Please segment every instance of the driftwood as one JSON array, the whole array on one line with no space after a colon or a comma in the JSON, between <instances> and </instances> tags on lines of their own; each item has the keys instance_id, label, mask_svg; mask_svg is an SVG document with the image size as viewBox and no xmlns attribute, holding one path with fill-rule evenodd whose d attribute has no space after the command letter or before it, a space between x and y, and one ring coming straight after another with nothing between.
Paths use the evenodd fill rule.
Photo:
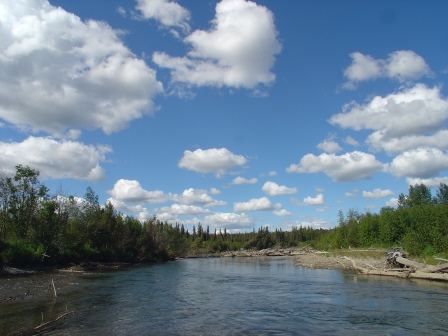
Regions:
<instances>
[{"instance_id":1,"label":"driftwood","mask_svg":"<svg viewBox=\"0 0 448 336\"><path fill-rule=\"evenodd\" d=\"M355 261L347 257L342 258L352 262L353 267L364 274L375 275L392 276L404 278L409 278L422 279L444 281L448 281L448 274L440 273L435 273L446 266L442 265L438 266L430 266L400 257L395 258L398 263L409 267L411 268L399 268L389 269L384 271L368 269L357 265Z\"/></svg>"},{"instance_id":2,"label":"driftwood","mask_svg":"<svg viewBox=\"0 0 448 336\"><path fill-rule=\"evenodd\" d=\"M41 324L38 326L34 328L35 331L40 330L46 327L51 324L56 322L64 318L69 315L74 313L74 311L69 311L59 316L55 319L49 321Z\"/></svg>"}]
</instances>

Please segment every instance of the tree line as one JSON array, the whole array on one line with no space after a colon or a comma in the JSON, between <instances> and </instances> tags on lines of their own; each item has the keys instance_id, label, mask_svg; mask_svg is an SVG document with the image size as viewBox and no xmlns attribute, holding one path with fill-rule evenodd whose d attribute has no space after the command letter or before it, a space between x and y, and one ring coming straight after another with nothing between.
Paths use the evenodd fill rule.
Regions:
<instances>
[{"instance_id":1,"label":"tree line","mask_svg":"<svg viewBox=\"0 0 448 336\"><path fill-rule=\"evenodd\" d=\"M418 184L409 187L408 196L402 193L399 195L397 208L387 207L382 208L378 214L368 213L363 214L351 208L345 216L340 210L339 215L338 226L330 231L315 243L319 249L329 249L355 247L383 247L402 246L410 255L433 255L438 254L447 256L448 250L448 186L442 182L436 192L436 196L432 196L430 188L423 184Z\"/></svg>"},{"instance_id":2,"label":"tree line","mask_svg":"<svg viewBox=\"0 0 448 336\"><path fill-rule=\"evenodd\" d=\"M100 206L98 195L89 186L83 198L64 196L62 190L51 196L49 189L39 181L40 172L27 166L17 165L13 177L5 173L0 174L0 264L21 265L45 264L50 265L92 261L107 262L129 262L173 259L191 254L213 253L244 248L264 249L275 245L294 246L303 242L314 240L324 234L326 230L317 230L310 228L300 228L287 232L279 230L271 232L266 228L246 233L229 233L226 228L210 231L209 226L203 227L201 223L194 226L191 233L183 224L163 222L154 217L142 222L135 218L118 212L110 202Z\"/></svg>"},{"instance_id":3,"label":"tree line","mask_svg":"<svg viewBox=\"0 0 448 336\"><path fill-rule=\"evenodd\" d=\"M211 231L209 226L193 225L191 233L183 224L163 222L155 217L142 221L118 212L110 202L100 206L98 195L88 186L84 197L65 196L60 190L53 196L47 187L39 181L39 172L27 166L17 165L14 176L0 173L0 264L19 265L82 263L88 261L111 262L128 262L164 260L196 254L205 254L244 249L264 249L272 247L293 247L309 245L322 250L353 247L383 247L402 246L411 254L441 254L448 255L448 185L441 184L435 196L431 196L431 190L423 184L410 186L408 195L400 194L397 208L385 207L377 214L368 212L364 214L352 209L345 215L339 211L338 226L330 230L307 227L298 227L288 231L277 229L271 231L265 226L256 231L231 233L225 228Z\"/></svg>"}]
</instances>

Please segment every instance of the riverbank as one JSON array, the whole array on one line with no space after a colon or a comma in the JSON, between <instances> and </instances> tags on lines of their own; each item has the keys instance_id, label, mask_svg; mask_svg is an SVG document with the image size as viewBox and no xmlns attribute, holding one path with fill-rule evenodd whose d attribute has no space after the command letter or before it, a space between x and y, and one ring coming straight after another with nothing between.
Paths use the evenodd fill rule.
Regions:
<instances>
[{"instance_id":1,"label":"riverbank","mask_svg":"<svg viewBox=\"0 0 448 336\"><path fill-rule=\"evenodd\" d=\"M104 271L130 267L135 265L124 263L102 263L90 262L63 268L51 267L37 267L21 269L6 266L0 267L0 303L9 301L22 300L41 295L54 296L54 289L58 293L70 287L75 282L77 277L91 274L95 271ZM358 264L371 269L382 270L386 268L384 251L376 250L346 250L329 253L315 250L309 247L301 248L274 248L257 251L253 250L248 250L225 252L219 254L195 256L193 257L246 257L277 256L292 257L295 261L295 265L315 269L337 269L345 271L356 271L351 261L341 258L347 256Z\"/></svg>"},{"instance_id":2,"label":"riverbank","mask_svg":"<svg viewBox=\"0 0 448 336\"><path fill-rule=\"evenodd\" d=\"M385 251L381 250L346 250L339 252L331 252L333 253L312 250L307 253L300 254L295 257L295 265L315 269L337 269L345 271L357 271L352 262L344 257L348 257L358 265L361 265L366 268L374 270L385 270L387 265L385 255Z\"/></svg>"},{"instance_id":3,"label":"riverbank","mask_svg":"<svg viewBox=\"0 0 448 336\"><path fill-rule=\"evenodd\" d=\"M379 249L347 249L330 252L318 251L308 246L301 248L271 248L258 251L252 250L233 251L221 253L222 257L247 257L270 256L283 256L294 257L296 266L306 267L312 269L337 269L347 271L356 271L352 261L343 258L348 257L358 265L362 265L363 267L378 270L386 270L386 265L385 250Z\"/></svg>"}]
</instances>

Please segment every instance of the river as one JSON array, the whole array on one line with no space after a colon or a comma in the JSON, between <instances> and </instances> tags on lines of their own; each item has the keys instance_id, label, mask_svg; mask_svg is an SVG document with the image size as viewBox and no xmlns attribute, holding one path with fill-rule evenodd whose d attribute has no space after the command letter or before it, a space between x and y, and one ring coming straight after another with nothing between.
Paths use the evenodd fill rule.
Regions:
<instances>
[{"instance_id":1,"label":"river","mask_svg":"<svg viewBox=\"0 0 448 336\"><path fill-rule=\"evenodd\" d=\"M0 333L4 335L32 325L55 318L67 311L75 312L55 325L45 333L51 335L280 335L448 335L448 318L445 311L448 306L448 285L434 282L359 275L333 270L312 270L295 266L293 258L271 257L254 258L219 258L187 259L108 272L97 272L76 276L70 286L59 292L57 298L52 298L50 294L14 302L4 302L0 304Z\"/></svg>"}]
</instances>

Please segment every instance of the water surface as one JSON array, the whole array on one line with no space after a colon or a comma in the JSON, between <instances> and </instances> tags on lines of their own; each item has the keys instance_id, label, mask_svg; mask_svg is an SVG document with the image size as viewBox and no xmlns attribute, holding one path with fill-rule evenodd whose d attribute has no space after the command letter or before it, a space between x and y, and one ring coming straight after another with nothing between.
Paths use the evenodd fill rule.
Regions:
<instances>
[{"instance_id":1,"label":"water surface","mask_svg":"<svg viewBox=\"0 0 448 336\"><path fill-rule=\"evenodd\" d=\"M74 310L74 314L57 324L57 328L46 332L55 335L283 335L444 335L448 334L446 311L448 304L448 285L435 282L357 275L334 270L312 270L295 266L293 258L224 258L188 259L111 272L92 273L77 277L70 287L59 294L58 298L44 297L16 302L0 304L0 333L6 334L19 328L40 324L43 313L46 318L56 317L68 310Z\"/></svg>"}]
</instances>

